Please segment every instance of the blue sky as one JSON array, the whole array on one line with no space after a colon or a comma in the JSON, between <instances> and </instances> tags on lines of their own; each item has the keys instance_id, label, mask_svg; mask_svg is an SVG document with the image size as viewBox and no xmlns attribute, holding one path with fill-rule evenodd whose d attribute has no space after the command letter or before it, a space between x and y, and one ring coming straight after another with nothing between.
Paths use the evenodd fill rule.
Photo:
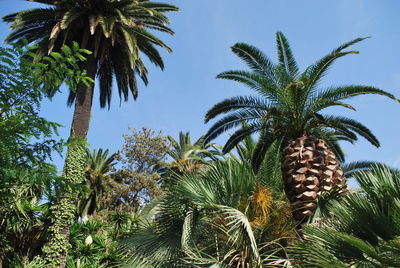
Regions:
<instances>
[{"instance_id":1,"label":"blue sky","mask_svg":"<svg viewBox=\"0 0 400 268\"><path fill-rule=\"evenodd\" d=\"M322 86L354 84L370 85L382 88L400 97L400 41L398 13L400 9L400 1L394 0L381 1L375 0L338 0L334 1L308 0L304 1L288 0L253 0L249 1L229 0L183 0L181 1L165 1L180 6L181 12L170 15L176 36L159 35L175 51L171 54L162 52L166 67L164 72L149 65L150 81L148 87L140 84L138 101L120 102L116 90L113 94L111 110L99 109L98 94L95 98L88 138L92 148L107 148L113 151L118 150L123 143L122 134L128 133L128 126L138 128L145 126L172 136L177 137L179 131L189 131L194 139L205 133L211 124L204 125L204 116L207 110L219 101L232 96L253 94L250 90L239 84L214 78L218 73L232 69L245 69L243 63L238 60L229 48L237 42L244 42L257 46L273 59L276 60L275 35L276 31L282 31L288 39L300 67L304 68L329 52L338 45L355 38L368 36L372 37L353 47L362 53L355 55L351 55L339 60L324 79ZM328 111L354 118L367 125L380 140L382 147L378 149L361 139L354 145L343 143L349 161L362 160L371 160L380 161L400 168L400 152L399 125L400 104L380 96L364 96L353 99L350 103L357 108L357 113L336 109ZM73 109L66 106L67 90L65 89L50 101L44 101L41 113L49 120L58 122L64 126L60 131L60 137L66 139L69 133ZM0 16L24 9L36 7L36 4L20 0L0 0ZM9 33L8 25L0 21L0 41ZM61 170L63 160L56 156L54 162ZM228 135L223 135L215 141L223 145Z\"/></svg>"}]
</instances>

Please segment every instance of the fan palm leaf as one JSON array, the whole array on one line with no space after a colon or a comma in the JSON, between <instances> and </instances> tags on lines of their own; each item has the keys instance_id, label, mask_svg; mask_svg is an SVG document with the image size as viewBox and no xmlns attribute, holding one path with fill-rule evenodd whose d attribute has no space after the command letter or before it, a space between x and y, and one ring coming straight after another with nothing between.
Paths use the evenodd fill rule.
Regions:
<instances>
[{"instance_id":1,"label":"fan palm leaf","mask_svg":"<svg viewBox=\"0 0 400 268\"><path fill-rule=\"evenodd\" d=\"M293 226L289 224L285 227L285 223L279 223L274 212L280 205L275 204L274 195L268 186L263 184L255 175L248 162L242 162L236 158L226 158L228 159L212 162L203 169L196 173L186 173L180 177L179 181L158 203L158 214L156 214L154 224L144 228L128 240L128 248L132 248L132 254L139 258L148 259L156 268L168 263L188 267L208 267L212 265L222 265L244 267L249 264L253 267L262 267L263 263L271 264L279 259L275 254L282 249L277 244L271 243L264 247L261 237L267 233L285 229L293 231ZM156 259L146 253L161 250L166 254L163 258ZM174 243L175 247L167 247L157 242L160 235L159 241L168 241L168 243ZM141 245L150 245L148 249L141 248ZM280 240L285 238L277 236Z\"/></svg>"},{"instance_id":2,"label":"fan palm leaf","mask_svg":"<svg viewBox=\"0 0 400 268\"><path fill-rule=\"evenodd\" d=\"M314 224L306 227L306 240L298 243L293 249L292 254L301 264L319 267L400 267L400 261L397 256L400 251L400 226L399 216L400 194L398 186L400 177L398 172L382 165L376 165L369 169L354 172L353 176L361 187L360 191L348 195L332 204L329 220L319 224ZM335 266L325 266L330 257Z\"/></svg>"}]
</instances>

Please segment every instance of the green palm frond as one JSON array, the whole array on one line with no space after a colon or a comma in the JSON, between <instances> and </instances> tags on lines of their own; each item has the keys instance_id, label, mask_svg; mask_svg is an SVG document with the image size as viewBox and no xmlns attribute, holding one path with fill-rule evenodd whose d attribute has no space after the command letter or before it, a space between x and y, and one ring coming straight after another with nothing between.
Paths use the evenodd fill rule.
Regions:
<instances>
[{"instance_id":1,"label":"green palm frond","mask_svg":"<svg viewBox=\"0 0 400 268\"><path fill-rule=\"evenodd\" d=\"M280 69L285 71L290 78L291 79L295 79L298 74L299 70L288 42L285 36L280 32L279 31L276 35L276 42L277 46L279 63L279 67Z\"/></svg>"},{"instance_id":2,"label":"green palm frond","mask_svg":"<svg viewBox=\"0 0 400 268\"><path fill-rule=\"evenodd\" d=\"M235 147L242 141L247 137L261 130L262 128L258 122L254 123L251 123L243 126L238 130L232 134L226 143L223 149L223 153L227 153L228 152Z\"/></svg>"},{"instance_id":3,"label":"green palm frond","mask_svg":"<svg viewBox=\"0 0 400 268\"><path fill-rule=\"evenodd\" d=\"M352 119L343 117L331 116L324 116L323 122L328 126L333 128L337 128L343 131L347 129L348 131L352 131L363 137L373 145L377 147L381 146L380 145L379 141L377 139L367 127L360 123Z\"/></svg>"},{"instance_id":4,"label":"green palm frond","mask_svg":"<svg viewBox=\"0 0 400 268\"><path fill-rule=\"evenodd\" d=\"M216 159L218 152L209 148L214 148L213 145L204 140L204 137L202 136L192 144L190 134L189 132L185 133L181 132L179 134L179 142L171 136L167 136L172 148L166 153L172 158L172 162L169 165L174 175L178 175L184 172L196 172L200 170L211 159Z\"/></svg>"},{"instance_id":5,"label":"green palm frond","mask_svg":"<svg viewBox=\"0 0 400 268\"><path fill-rule=\"evenodd\" d=\"M262 76L273 84L277 82L276 78L275 69L275 64L261 51L257 48L253 46L243 43L238 43L231 47L232 51L246 63L250 68L252 70L258 74L262 74Z\"/></svg>"},{"instance_id":6,"label":"green palm frond","mask_svg":"<svg viewBox=\"0 0 400 268\"><path fill-rule=\"evenodd\" d=\"M389 167L381 165L375 165L371 171L360 171L354 174L354 178L368 195L376 202L386 202L386 206L391 202L390 199L399 198L400 194L400 174L398 170L390 169Z\"/></svg>"},{"instance_id":7,"label":"green palm frond","mask_svg":"<svg viewBox=\"0 0 400 268\"><path fill-rule=\"evenodd\" d=\"M125 241L125 245L129 248L130 252L134 252L134 254L131 253L131 258L126 262L130 265L137 263L140 263L144 265L144 267L170 267L174 265L183 255L180 249L180 241L176 239L178 236L174 233L164 234L157 234L152 231L148 231L147 233L143 232L136 234Z\"/></svg>"},{"instance_id":8,"label":"green palm frond","mask_svg":"<svg viewBox=\"0 0 400 268\"><path fill-rule=\"evenodd\" d=\"M387 165L379 162L371 161L354 161L356 162L343 163L341 166L341 167L344 172L344 176L348 178L355 176L353 175L360 171L372 170L374 167L379 166L389 168Z\"/></svg>"},{"instance_id":9,"label":"green palm frond","mask_svg":"<svg viewBox=\"0 0 400 268\"><path fill-rule=\"evenodd\" d=\"M101 149L98 150L94 149L92 154L88 149L87 152L87 160L85 170L86 177L85 184L85 192L81 198L78 203L78 213L81 218L92 214L101 207L101 199L103 194L107 189L107 185L109 178L109 174L116 163L115 162L117 154L115 153L109 156L109 151Z\"/></svg>"},{"instance_id":10,"label":"green palm frond","mask_svg":"<svg viewBox=\"0 0 400 268\"><path fill-rule=\"evenodd\" d=\"M251 135L247 136L246 136L242 142L236 146L236 149L241 161L251 163L253 154L256 146L256 142L255 141ZM243 126L246 126L246 124L243 124ZM235 157L234 155L231 157Z\"/></svg>"},{"instance_id":11,"label":"green palm frond","mask_svg":"<svg viewBox=\"0 0 400 268\"><path fill-rule=\"evenodd\" d=\"M343 99L348 99L355 96L369 94L375 94L385 96L390 98L396 100L396 97L392 94L377 88L369 86L357 86L351 85L353 86L348 86L334 87L318 92L315 97L312 98L314 105L318 104L318 100L324 100L339 101ZM318 110L310 108L310 110L315 110L313 111L318 112Z\"/></svg>"},{"instance_id":12,"label":"green palm frond","mask_svg":"<svg viewBox=\"0 0 400 268\"><path fill-rule=\"evenodd\" d=\"M267 108L269 104L265 99L257 97L251 96L240 96L227 99L217 104L211 109L208 112L205 117L206 119L205 123L212 119L218 115L223 114L239 109L258 109L267 112Z\"/></svg>"},{"instance_id":13,"label":"green palm frond","mask_svg":"<svg viewBox=\"0 0 400 268\"><path fill-rule=\"evenodd\" d=\"M238 111L235 111L227 115L215 123L211 127L205 136L206 141L208 142L223 133L242 124L244 121L249 125L256 125L261 126L261 122L256 122L266 114L262 111L255 109L250 108L248 109L242 109ZM234 146L230 146L231 150L236 144L232 145Z\"/></svg>"},{"instance_id":14,"label":"green palm frond","mask_svg":"<svg viewBox=\"0 0 400 268\"><path fill-rule=\"evenodd\" d=\"M263 161L260 165L260 168L258 169L257 176L262 184L267 187L273 189L276 194L283 194L282 174L281 167L281 162L282 140L275 140L264 154L265 156Z\"/></svg>"},{"instance_id":15,"label":"green palm frond","mask_svg":"<svg viewBox=\"0 0 400 268\"><path fill-rule=\"evenodd\" d=\"M303 72L302 76L309 78L309 90L312 90L312 87L317 84L320 79L326 74L326 72L336 59L351 54L358 54L358 51L353 51L341 52L345 49L353 45L366 39L367 38L357 38L355 39L343 44L336 48L329 54L325 56L310 66Z\"/></svg>"},{"instance_id":16,"label":"green palm frond","mask_svg":"<svg viewBox=\"0 0 400 268\"><path fill-rule=\"evenodd\" d=\"M185 176L185 180L181 181L177 187L177 191L197 205L212 208L216 205L221 205L233 207L238 206L241 195L249 195L251 191L255 186L256 178L250 167L247 163L241 163L235 160L231 160L226 160L213 162L207 169L196 175L190 174Z\"/></svg>"}]
</instances>

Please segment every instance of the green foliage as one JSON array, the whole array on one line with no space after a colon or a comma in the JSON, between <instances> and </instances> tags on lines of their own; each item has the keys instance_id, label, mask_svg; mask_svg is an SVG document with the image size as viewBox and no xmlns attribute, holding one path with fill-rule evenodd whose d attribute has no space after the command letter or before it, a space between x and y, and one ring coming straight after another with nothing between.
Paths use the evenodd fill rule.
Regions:
<instances>
[{"instance_id":1,"label":"green foliage","mask_svg":"<svg viewBox=\"0 0 400 268\"><path fill-rule=\"evenodd\" d=\"M357 161L353 162L347 163L342 163L341 167L344 172L344 176L348 178L353 177L354 174L357 174L358 171L367 170L371 170L375 167L378 166L385 167L390 169L390 167L382 163L373 161Z\"/></svg>"},{"instance_id":2,"label":"green foliage","mask_svg":"<svg viewBox=\"0 0 400 268\"><path fill-rule=\"evenodd\" d=\"M67 267L111 267L121 262L124 258L120 249L118 243L115 239L113 227L112 222L108 223L105 221L101 221L92 219L84 223L76 222L71 226L70 242L71 246L68 256Z\"/></svg>"},{"instance_id":3,"label":"green foliage","mask_svg":"<svg viewBox=\"0 0 400 268\"><path fill-rule=\"evenodd\" d=\"M43 193L49 189L51 184L57 181L55 170L54 168L47 170L42 167L41 170L35 169L30 169L30 173L22 176L21 172L18 172L18 177L1 177L2 180L13 178L12 182L8 181L1 181L5 184L0 189L0 200L1 204L0 211L0 236L0 263L4 265L9 265L13 267L20 263L22 264L27 262L38 253L46 238L45 232L48 222L48 208L50 204L46 202L40 202Z\"/></svg>"},{"instance_id":4,"label":"green foliage","mask_svg":"<svg viewBox=\"0 0 400 268\"><path fill-rule=\"evenodd\" d=\"M360 171L354 175L362 190L348 195L343 199L332 204L330 219L321 224L306 226L306 240L298 243L292 250L292 257L303 267L400 267L400 259L398 258L400 251L400 193L399 189L400 181L400 173L383 166L375 166L372 170Z\"/></svg>"},{"instance_id":5,"label":"green foliage","mask_svg":"<svg viewBox=\"0 0 400 268\"><path fill-rule=\"evenodd\" d=\"M288 42L282 32L277 32L276 37L276 42L278 53L278 63L274 63L261 51L256 47L243 43L237 43L232 47L232 51L247 64L251 71L227 71L220 74L216 77L241 83L254 90L257 96L242 96L230 98L218 103L207 112L205 119L206 123L220 115L226 115L213 124L206 135L206 141L210 141L224 132L242 126L231 135L224 147L224 152L230 151L246 137L255 133L261 134L254 152L253 163L254 168L258 169L264 158L266 152L276 141L280 141L282 149L292 140L300 137L305 134L323 139L343 162L344 155L338 144L339 140L353 141L357 140L357 135L363 137L375 146L379 147L379 142L367 127L356 121L348 118L323 114L325 108L338 106L353 110L356 110L352 106L342 101L359 95L370 94L382 95L397 100L393 95L375 87L354 85L324 88L320 86L320 81L335 60L346 55L358 53L357 51L344 51L350 46L365 39L358 38L340 46L324 57L308 67L300 74Z\"/></svg>"},{"instance_id":6,"label":"green foliage","mask_svg":"<svg viewBox=\"0 0 400 268\"><path fill-rule=\"evenodd\" d=\"M2 127L2 138L0 142L2 169L4 176L16 186L15 177L21 182L30 180L26 187L33 185L39 188L46 186L48 190L56 177L56 169L45 162L53 150L60 152L63 144L50 138L55 131L59 124L49 122L38 116L38 112L42 98L46 96L51 96L64 82L74 90L79 83L87 83L93 81L86 76L86 72L79 69L78 63L80 59L84 60L83 54L87 54L86 50L81 50L75 42L71 49L64 45L61 53L52 53L48 56L42 57L33 53L36 47L19 48L15 45L14 50L8 48L2 49L1 56L2 61L1 104L2 117L0 123ZM71 178L68 185L58 179L57 184L62 183L63 187L58 188L60 192L65 191L65 195L71 191L71 186L79 181L79 177L75 175L77 168L72 163L63 174L66 179ZM67 212L57 211L51 217L69 221L73 215L68 209ZM72 204L61 198L56 204L48 205L72 209ZM37 192L35 196L37 203L42 198L43 190ZM64 226L52 226L49 231L53 232L62 229ZM43 237L38 243L36 251L40 248L43 242ZM42 231L45 226L39 224L37 232ZM31 217L34 222L39 220L33 213ZM75 153L68 151L67 158ZM40 174L40 180L32 180L38 177L36 173ZM51 255L51 250L44 249L43 250ZM7 183L6 178L1 181ZM56 251L62 247L58 245ZM27 197L29 201L33 197ZM79 145L77 151L79 156ZM59 236L54 238L60 240Z\"/></svg>"},{"instance_id":7,"label":"green foliage","mask_svg":"<svg viewBox=\"0 0 400 268\"><path fill-rule=\"evenodd\" d=\"M87 158L85 170L85 179L84 183L85 187L84 192L80 198L79 204L78 206L79 210L78 215L83 219L89 215L93 214L97 211L104 208L104 196L111 186L109 185L113 182L109 173L111 172L115 164L115 160L116 154L112 154L111 156L108 156L108 150L103 151L102 149L97 150L95 149L92 154L87 149Z\"/></svg>"},{"instance_id":8,"label":"green foliage","mask_svg":"<svg viewBox=\"0 0 400 268\"><path fill-rule=\"evenodd\" d=\"M88 81L84 71L81 71L75 63L70 63L77 60L78 55L82 56L79 48L74 48L69 56L59 53L59 57L54 58L54 55L41 57L33 53L36 47L25 47L21 48L15 45L11 48L0 48L0 126L1 130L0 149L3 152L0 157L3 168L6 163L27 164L37 161L41 161L50 156L52 150L61 151L61 144L49 138L56 130L59 125L56 123L47 121L38 115L42 98L51 95L51 92L57 91L60 86L64 82L74 89L79 82ZM45 142L33 142L32 140L39 140L45 138ZM13 155L13 160L7 157ZM50 60L56 64L49 64ZM17 151L20 155L12 153Z\"/></svg>"},{"instance_id":9,"label":"green foliage","mask_svg":"<svg viewBox=\"0 0 400 268\"><path fill-rule=\"evenodd\" d=\"M179 141L177 141L171 136L167 136L172 148L168 152L168 156L172 158L172 162L168 163L168 172L170 176L181 175L188 172L197 172L207 163L207 159L215 160L218 153L215 149L215 145L209 143L205 143L203 135L196 141L192 144L191 139L189 132L185 133L181 132L179 134Z\"/></svg>"},{"instance_id":10,"label":"green foliage","mask_svg":"<svg viewBox=\"0 0 400 268\"><path fill-rule=\"evenodd\" d=\"M264 264L273 267L273 263L280 262L285 255L281 245L287 241L294 238L294 227L291 217L288 203L274 199L272 191L258 180L249 164L235 159L225 159L211 163L197 173L185 173L169 191L154 203L154 209L150 208L149 212L157 211L152 220L143 222L139 226L138 232L133 234L126 242L134 263L138 262L151 267L211 267L211 265L221 265L243 267L260 267Z\"/></svg>"},{"instance_id":11,"label":"green foliage","mask_svg":"<svg viewBox=\"0 0 400 268\"><path fill-rule=\"evenodd\" d=\"M281 153L282 149L281 146L282 142L280 140L276 140L268 149L257 173L257 178L263 185L268 187L272 189L274 194L278 198L284 194L283 187L282 175L281 166ZM236 146L237 152L241 161L249 164L254 163L253 157L258 157L254 152L257 145L252 136L249 135L243 139L243 141ZM230 157L237 158L231 152Z\"/></svg>"},{"instance_id":12,"label":"green foliage","mask_svg":"<svg viewBox=\"0 0 400 268\"><path fill-rule=\"evenodd\" d=\"M136 212L111 211L108 215L108 221L109 221L113 231L114 236L117 238L125 237L125 236L134 232L138 229L138 225L140 220L140 213Z\"/></svg>"},{"instance_id":13,"label":"green foliage","mask_svg":"<svg viewBox=\"0 0 400 268\"><path fill-rule=\"evenodd\" d=\"M28 43L38 41L36 46L26 47L0 48L0 267L55 267L63 264L65 256L67 268L126 266L133 267L400 267L400 172L372 162L350 163L344 167L347 176L354 176L362 189L339 199L334 193L321 197L318 216L315 222L305 227L305 239L286 249L296 238L289 204L283 196L281 174L281 150L290 140L306 133L323 138L343 161L343 154L337 142L341 140L354 142L359 134L377 147L378 140L366 127L351 119L321 114L325 108L336 106L355 108L341 101L362 94L379 94L395 99L393 95L376 88L365 86L349 86L321 89L318 83L332 63L340 57L359 52L343 50L364 39L359 38L342 45L300 73L286 37L281 32L276 35L278 63L273 63L257 48L241 43L232 47L233 52L246 62L251 71L227 71L217 77L243 83L257 92L259 97L235 97L215 105L206 115L207 122L221 114L228 114L212 126L209 132L192 144L189 133L179 133L179 141L145 128L124 136L125 142L121 151L108 157L108 150L88 152L85 138L70 137L62 178L58 177L54 166L46 162L53 151L60 152L64 143L53 139L59 125L38 116L42 97L52 97L64 82L71 90L70 102L74 101L78 86L89 86L94 82L81 67L92 49L98 66L96 71L100 79L100 104L103 108L111 99L112 75L116 76L120 95L127 99L129 91L137 98L136 73L147 84L147 71L139 54L139 50L160 68L165 67L155 45L171 51L163 42L146 30L150 29L173 33L167 26L170 20L163 13L177 10L175 6L147 1L89 1L85 7L81 2L68 5L69 1L36 1L56 6L60 9L35 9L9 15L3 19L12 23L13 32L8 39ZM224 146L224 153L235 147L238 154L223 157L209 141L224 132L241 125ZM72 31L83 16L85 20L83 32ZM162 184L169 175L175 180L163 188ZM258 144L251 138L252 133L260 133ZM77 220L77 204L79 199L80 204L78 213L84 222ZM47 51L46 56L36 55L34 51ZM77 40L84 44L83 49L76 43L69 40ZM164 162L167 155L173 159L171 163ZM114 169L114 159L119 161L118 169Z\"/></svg>"},{"instance_id":14,"label":"green foliage","mask_svg":"<svg viewBox=\"0 0 400 268\"><path fill-rule=\"evenodd\" d=\"M49 207L54 203L54 187L62 187L66 182L57 176L56 167L46 162L50 158L53 151L60 152L64 143L54 139L53 135L57 133L58 124L39 116L40 102L51 91L56 91L64 81L72 87L83 80L84 73L68 62L75 60L80 49L72 49L68 56L62 53L58 56L50 55L42 58L33 53L36 47L19 47L15 45L11 48L0 48L0 201L1 205L0 210L0 235L0 261L6 264L17 260L21 260L20 264L15 263L11 265L22 265L37 255L46 238L46 229L49 223ZM56 70L51 66L50 61L58 62ZM46 195L46 203L41 199Z\"/></svg>"},{"instance_id":15,"label":"green foliage","mask_svg":"<svg viewBox=\"0 0 400 268\"><path fill-rule=\"evenodd\" d=\"M68 237L69 227L76 214L77 200L79 192L68 185L64 187L59 195L57 202L51 207L52 216L52 223L49 229L49 237L48 242L42 249L44 255L43 262L51 267L60 265L61 261L59 257L62 254L68 251L69 247L69 241ZM63 176L67 182L73 185L79 185L85 180L84 169L87 160L86 151L86 144L82 143L69 144L66 159L66 161L63 172Z\"/></svg>"},{"instance_id":16,"label":"green foliage","mask_svg":"<svg viewBox=\"0 0 400 268\"><path fill-rule=\"evenodd\" d=\"M141 57L143 53L152 63L163 69L164 65L156 46L163 48L169 52L172 50L148 30L154 30L174 34L168 27L169 20L165 13L179 10L174 6L166 4L147 1L116 1L112 0L98 1L37 1L49 6L49 8L40 8L27 10L4 16L3 20L10 23L13 31L5 40L20 42L26 37L28 43L35 43L40 54L45 55L49 53L50 57L46 58L48 65L64 67L62 59L63 55L70 56L74 47L73 42L78 42L83 49L87 49L94 52L88 59L87 63L81 63L83 56L78 54L78 60L73 60L69 62L80 67L85 66L93 80L97 74L100 84L100 106L104 107L110 104L113 80L115 75L120 97L127 101L130 92L136 100L138 91L136 79L138 75L146 85L148 83L147 70ZM68 232L72 210L76 197L73 191L67 190L59 201L57 205L53 206L54 214L63 214L55 217L50 242L45 248L45 252L48 256L46 262L49 266L64 265L68 244ZM89 80L81 79L78 92L71 87L68 104L77 103L72 127L71 136L85 137L88 129L92 100L93 87L88 85ZM83 155L78 152L83 148L70 145L68 152L63 176L71 183L81 183L83 170L82 159ZM66 70L66 74L77 78L81 78L70 70ZM56 92L49 90L49 94L52 95ZM60 258L55 257L58 251ZM73 47L68 49L65 44ZM75 173L71 168L75 168Z\"/></svg>"}]
</instances>

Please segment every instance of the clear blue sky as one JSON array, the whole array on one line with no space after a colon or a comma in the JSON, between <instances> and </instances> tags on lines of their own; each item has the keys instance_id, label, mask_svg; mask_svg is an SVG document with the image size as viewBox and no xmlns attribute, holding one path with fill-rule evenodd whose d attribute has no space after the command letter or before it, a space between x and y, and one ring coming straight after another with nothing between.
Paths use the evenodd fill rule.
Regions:
<instances>
[{"instance_id":1,"label":"clear blue sky","mask_svg":"<svg viewBox=\"0 0 400 268\"><path fill-rule=\"evenodd\" d=\"M214 79L218 73L231 69L241 69L246 67L230 52L230 47L237 42L244 42L257 46L276 60L275 37L276 31L282 31L288 38L300 67L304 68L342 43L358 37L373 36L354 47L361 54L348 56L338 61L324 80L324 85L364 84L382 88L400 97L400 36L398 12L400 8L400 1L396 0L339 0L333 1L309 0L305 1L287 0L253 0L249 1L229 0L186 0L184 1L166 1L177 5L182 9L179 13L171 14L172 26L176 33L174 37L160 35L174 50L173 54L163 53L167 70L163 72L149 65L150 83L148 87L140 85L138 100L120 104L118 96L114 90L111 110L100 110L97 95L94 104L88 140L93 148L107 148L114 152L123 144L122 134L128 133L128 126L139 128L144 126L157 130L163 130L163 134L177 137L179 131L190 131L194 139L205 133L210 126L203 123L205 112L219 101L230 96L252 94L250 90L241 85L228 81ZM362 139L354 145L343 144L349 161L360 160L372 160L381 161L393 166L400 167L400 118L400 104L382 97L372 96L363 96L350 101L359 110L355 112L345 111L346 115L360 121L372 129L381 142L381 148L377 149ZM61 123L65 127L60 129L60 137L67 139L69 132L73 109L66 106L67 90L50 101L44 101L41 113L50 120ZM38 6L36 4L20 0L0 0L0 17L13 12ZM10 32L8 26L0 21L0 41ZM215 140L221 145L227 140L227 134ZM55 157L55 164L62 169L62 159ZM343 114L342 110L336 109L331 112Z\"/></svg>"}]
</instances>

